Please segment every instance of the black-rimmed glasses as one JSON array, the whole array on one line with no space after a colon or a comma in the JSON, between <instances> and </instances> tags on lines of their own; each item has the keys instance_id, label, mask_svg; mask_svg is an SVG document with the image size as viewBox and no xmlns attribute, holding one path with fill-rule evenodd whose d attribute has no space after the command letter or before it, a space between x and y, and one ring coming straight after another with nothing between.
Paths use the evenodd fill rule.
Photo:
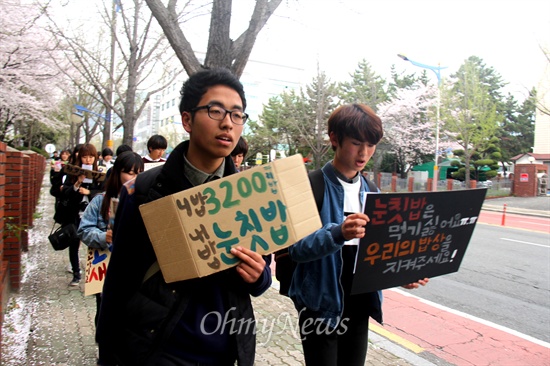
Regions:
<instances>
[{"instance_id":1,"label":"black-rimmed glasses","mask_svg":"<svg viewBox=\"0 0 550 366\"><path fill-rule=\"evenodd\" d=\"M195 112L202 109L206 109L209 117L214 120L220 121L224 120L227 114L231 115L230 116L230 120L235 124L239 125L243 125L248 120L249 116L245 112L238 110L228 110L218 105L208 104L210 105L198 106L194 108L190 112Z\"/></svg>"}]
</instances>

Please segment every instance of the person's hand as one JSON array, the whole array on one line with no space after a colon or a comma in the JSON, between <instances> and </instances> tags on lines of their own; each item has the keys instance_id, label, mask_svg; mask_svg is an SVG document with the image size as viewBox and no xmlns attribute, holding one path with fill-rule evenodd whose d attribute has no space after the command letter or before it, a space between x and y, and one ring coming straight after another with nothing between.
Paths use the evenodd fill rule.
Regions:
<instances>
[{"instance_id":1,"label":"person's hand","mask_svg":"<svg viewBox=\"0 0 550 366\"><path fill-rule=\"evenodd\" d=\"M110 229L109 228L106 232L106 241L108 244L112 243L112 230Z\"/></svg>"},{"instance_id":2,"label":"person's hand","mask_svg":"<svg viewBox=\"0 0 550 366\"><path fill-rule=\"evenodd\" d=\"M84 175L80 175L77 177L77 181L74 184L75 188L79 188L82 184L84 180L87 177Z\"/></svg>"},{"instance_id":3,"label":"person's hand","mask_svg":"<svg viewBox=\"0 0 550 366\"><path fill-rule=\"evenodd\" d=\"M79 189L79 193L87 196L88 195L90 194L90 190L86 189L87 188L80 187Z\"/></svg>"},{"instance_id":4,"label":"person's hand","mask_svg":"<svg viewBox=\"0 0 550 366\"><path fill-rule=\"evenodd\" d=\"M415 289L419 287L420 286L424 286L429 282L429 278L423 278L425 279L421 279L416 282L401 286L404 288L407 289Z\"/></svg>"},{"instance_id":5,"label":"person's hand","mask_svg":"<svg viewBox=\"0 0 550 366\"><path fill-rule=\"evenodd\" d=\"M346 241L351 240L357 238L363 238L365 235L365 228L366 224L370 221L369 217L363 213L354 213L347 216L341 226L343 235Z\"/></svg>"},{"instance_id":6,"label":"person's hand","mask_svg":"<svg viewBox=\"0 0 550 366\"><path fill-rule=\"evenodd\" d=\"M261 255L249 249L239 246L231 248L231 253L242 261L236 266L237 273L242 277L245 282L249 283L253 283L257 281L262 274L266 265L265 261Z\"/></svg>"}]
</instances>

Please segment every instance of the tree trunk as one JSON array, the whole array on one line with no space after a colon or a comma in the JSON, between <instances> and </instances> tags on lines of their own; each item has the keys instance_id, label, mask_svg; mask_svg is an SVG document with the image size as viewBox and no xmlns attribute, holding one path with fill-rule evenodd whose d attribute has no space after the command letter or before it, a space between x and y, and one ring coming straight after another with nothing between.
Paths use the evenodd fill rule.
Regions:
<instances>
[{"instance_id":1,"label":"tree trunk","mask_svg":"<svg viewBox=\"0 0 550 366\"><path fill-rule=\"evenodd\" d=\"M223 67L231 70L237 77L241 76L247 63L258 34L265 25L270 17L283 0L256 0L256 4L247 29L233 42L230 37L230 27L232 0L213 0L208 46L204 65L200 64L191 46L180 27L176 8L177 0L169 0L167 7L159 0L146 0L147 5L163 30L174 51L188 75L192 75L204 68Z\"/></svg>"}]
</instances>

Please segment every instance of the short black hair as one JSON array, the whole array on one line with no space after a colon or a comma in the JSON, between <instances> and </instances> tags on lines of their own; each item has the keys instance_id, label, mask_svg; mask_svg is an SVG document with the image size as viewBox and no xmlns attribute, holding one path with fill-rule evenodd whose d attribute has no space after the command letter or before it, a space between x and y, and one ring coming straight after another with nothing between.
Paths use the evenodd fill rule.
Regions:
<instances>
[{"instance_id":1,"label":"short black hair","mask_svg":"<svg viewBox=\"0 0 550 366\"><path fill-rule=\"evenodd\" d=\"M101 155L102 157L107 156L113 156L113 151L109 148L107 147L102 150Z\"/></svg>"},{"instance_id":2,"label":"short black hair","mask_svg":"<svg viewBox=\"0 0 550 366\"><path fill-rule=\"evenodd\" d=\"M123 145L118 146L116 150L116 155L117 157L123 153L123 152L128 151L133 151L131 146L125 144L121 144Z\"/></svg>"},{"instance_id":3,"label":"short black hair","mask_svg":"<svg viewBox=\"0 0 550 366\"><path fill-rule=\"evenodd\" d=\"M167 147L167 142L166 138L160 135L154 135L149 138L149 139L147 143L147 148L148 152L151 152L151 150L160 149L166 149Z\"/></svg>"},{"instance_id":4,"label":"short black hair","mask_svg":"<svg viewBox=\"0 0 550 366\"><path fill-rule=\"evenodd\" d=\"M230 155L233 156L240 155L238 154L243 154L243 157L246 157L248 150L248 145L245 139L241 136L239 139L237 144L234 149L231 153Z\"/></svg>"},{"instance_id":5,"label":"short black hair","mask_svg":"<svg viewBox=\"0 0 550 366\"><path fill-rule=\"evenodd\" d=\"M180 115L184 112L189 112L197 106L203 96L209 88L218 85L224 85L236 91L240 97L242 102L243 112L246 108L246 100L243 85L239 80L230 70L221 68L214 68L200 71L190 76L188 80L185 81L180 91L180 96L181 98L179 106Z\"/></svg>"}]
</instances>

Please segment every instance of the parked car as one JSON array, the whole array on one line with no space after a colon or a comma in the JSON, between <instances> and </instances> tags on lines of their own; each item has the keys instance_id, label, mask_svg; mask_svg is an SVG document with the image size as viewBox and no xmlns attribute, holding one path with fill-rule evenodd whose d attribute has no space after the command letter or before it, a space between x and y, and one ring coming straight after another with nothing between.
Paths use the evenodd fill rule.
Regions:
<instances>
[{"instance_id":1,"label":"parked car","mask_svg":"<svg viewBox=\"0 0 550 366\"><path fill-rule=\"evenodd\" d=\"M453 180L453 188L463 188L465 187L465 183L464 181L456 180L457 179Z\"/></svg>"},{"instance_id":2,"label":"parked car","mask_svg":"<svg viewBox=\"0 0 550 366\"><path fill-rule=\"evenodd\" d=\"M480 188L488 188L488 189L492 188L493 184L493 182L489 180L485 180L487 181L478 181L477 183L477 187Z\"/></svg>"}]
</instances>

